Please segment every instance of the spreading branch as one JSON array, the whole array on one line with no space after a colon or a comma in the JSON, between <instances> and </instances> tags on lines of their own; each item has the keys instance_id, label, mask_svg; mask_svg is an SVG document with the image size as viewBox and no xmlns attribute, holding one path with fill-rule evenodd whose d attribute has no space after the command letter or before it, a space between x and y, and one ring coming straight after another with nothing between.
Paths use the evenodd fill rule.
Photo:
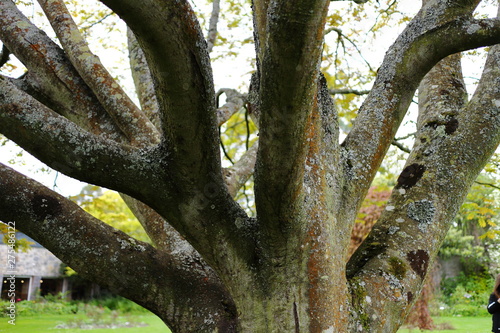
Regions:
<instances>
[{"instance_id":1,"label":"spreading branch","mask_svg":"<svg viewBox=\"0 0 500 333\"><path fill-rule=\"evenodd\" d=\"M130 65L132 76L142 111L155 126L159 131L161 129L158 100L155 93L153 79L146 59L144 53L141 48L131 29L127 28L127 35Z\"/></svg>"},{"instance_id":2,"label":"spreading branch","mask_svg":"<svg viewBox=\"0 0 500 333\"><path fill-rule=\"evenodd\" d=\"M72 18L63 1L55 0L51 1L45 0L38 0L41 6L48 18L67 54L70 60L86 83L90 87L106 110L116 122L119 127L125 134L133 145L142 146L159 143L160 139L160 135L154 126L144 114L139 110L128 96L107 70L102 64L97 56L92 53L87 43Z\"/></svg>"},{"instance_id":3,"label":"spreading branch","mask_svg":"<svg viewBox=\"0 0 500 333\"><path fill-rule=\"evenodd\" d=\"M343 143L346 172L351 180L348 187L362 192L366 192L403 118L420 81L430 68L445 56L464 50L482 46L495 44L500 42L500 20L495 19L475 20L470 18L470 5L468 14L462 14L465 8L447 8L441 11L432 11L429 6L425 6L407 27L387 53L373 87L362 106L353 128ZM430 6L447 6L443 3L431 2ZM433 46L439 43L439 49Z\"/></svg>"},{"instance_id":4,"label":"spreading branch","mask_svg":"<svg viewBox=\"0 0 500 333\"><path fill-rule=\"evenodd\" d=\"M218 99L222 94L226 94L226 103L217 109L217 120L218 126L220 126L229 120L231 116L237 112L242 109L245 103L245 96L233 89L220 89L216 95Z\"/></svg>"},{"instance_id":5,"label":"spreading branch","mask_svg":"<svg viewBox=\"0 0 500 333\"><path fill-rule=\"evenodd\" d=\"M159 251L148 244L137 240L91 216L74 203L40 184L1 164L0 165L0 192L3 196L0 202L0 221L15 221L17 228L42 243L50 251L57 254L60 259L85 277L94 281L114 292L131 299L160 316L173 328L182 317L190 327L191 331L214 331L215 323L228 327L235 318L235 306L224 287L211 270L201 268L197 262L185 262L181 265L164 251ZM178 313L163 306L164 302L170 302L183 311ZM196 309L196 315L190 315L188 309ZM155 286L155 292L151 293L151 286ZM191 296L185 298L186 293Z\"/></svg>"},{"instance_id":6,"label":"spreading branch","mask_svg":"<svg viewBox=\"0 0 500 333\"><path fill-rule=\"evenodd\" d=\"M213 4L212 12L210 17L209 24L207 39L207 45L208 43L207 49L209 53L211 53L215 44L215 43L217 36L217 26L219 18L220 12L220 0L213 0Z\"/></svg>"},{"instance_id":7,"label":"spreading branch","mask_svg":"<svg viewBox=\"0 0 500 333\"><path fill-rule=\"evenodd\" d=\"M102 135L107 138L117 141L123 141L122 135L90 89L81 78L66 56L65 52L44 33L29 21L21 12L12 1L0 1L0 39L9 49L28 69L28 73L18 79L18 87L54 110L77 124L81 127L97 135Z\"/></svg>"},{"instance_id":8,"label":"spreading branch","mask_svg":"<svg viewBox=\"0 0 500 333\"><path fill-rule=\"evenodd\" d=\"M359 290L361 282L369 297L379 295L378 301L370 303L368 307L364 301L358 305L369 318L372 313L388 313L397 306L398 311L392 312L394 317L408 313L421 288L442 242L459 208L456 203L464 200L469 188L500 143L500 105L494 101L500 100L500 92L497 88L497 81L500 74L500 47L496 45L490 49L483 74L476 92L470 101L466 102L460 70L460 59L458 55L444 59L428 73L421 86L423 100L419 102L420 110L419 124L414 147L400 176L384 212L368 237L348 263L348 275L354 288ZM435 89L440 91L431 100L429 91ZM383 323L376 323L375 330L383 330ZM398 279L389 282L389 272ZM444 168L441 161L449 161ZM478 132L482 138L478 142Z\"/></svg>"},{"instance_id":9,"label":"spreading branch","mask_svg":"<svg viewBox=\"0 0 500 333\"><path fill-rule=\"evenodd\" d=\"M255 177L257 213L262 220L262 225L271 244L273 237L283 238L282 230L304 230L295 220L292 215L301 216L300 212L285 212L284 207L299 207L293 202L297 199L297 194L302 192L304 164L307 152L303 141L306 136L307 123L311 117L317 95L318 67L321 57L321 48L327 9L329 1L319 0L309 0L298 3L287 1L272 2L267 14L273 18L267 21L267 41L262 51L260 78L260 124L258 161ZM289 224L289 228L282 225Z\"/></svg>"},{"instance_id":10,"label":"spreading branch","mask_svg":"<svg viewBox=\"0 0 500 333\"><path fill-rule=\"evenodd\" d=\"M215 107L215 98L210 61L206 46L206 42L199 26L196 16L187 0L169 3L157 0L150 0L139 2L132 0L103 0L102 2L119 15L133 32L147 59L155 85L155 90L159 103L161 123L170 158L177 168L185 170L184 176L175 182L185 185L185 191L201 191L208 182L216 182L220 187L225 189L221 175ZM214 179L209 175L218 175L219 179ZM200 159L207 163L199 163Z\"/></svg>"},{"instance_id":11,"label":"spreading branch","mask_svg":"<svg viewBox=\"0 0 500 333\"><path fill-rule=\"evenodd\" d=\"M46 162L49 166L70 176L81 180L111 188L119 187L130 193L130 188L126 189L126 182L121 182L117 176L119 175L128 179L137 179L141 177L131 166L147 165L147 161L141 161L145 155L135 154L132 148L97 136L85 131L67 119L57 114L27 94L21 91L6 78L0 77L0 132L23 147L29 152L39 159ZM107 178L102 175L102 169L108 170L116 175ZM34 136L38 140L33 140Z\"/></svg>"},{"instance_id":12,"label":"spreading branch","mask_svg":"<svg viewBox=\"0 0 500 333\"><path fill-rule=\"evenodd\" d=\"M253 174L257 156L258 142L256 142L234 165L229 168L224 169L225 182L228 188L229 193L233 197L235 197L240 188L243 187L246 182Z\"/></svg>"}]
</instances>

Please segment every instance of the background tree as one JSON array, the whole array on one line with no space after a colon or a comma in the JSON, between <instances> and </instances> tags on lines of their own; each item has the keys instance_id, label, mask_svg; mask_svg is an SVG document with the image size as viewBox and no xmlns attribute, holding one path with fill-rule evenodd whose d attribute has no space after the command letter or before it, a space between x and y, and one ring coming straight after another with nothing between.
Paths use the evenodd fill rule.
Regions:
<instances>
[{"instance_id":1,"label":"background tree","mask_svg":"<svg viewBox=\"0 0 500 333\"><path fill-rule=\"evenodd\" d=\"M153 245L134 239L86 213L74 203L6 166L0 166L0 220L15 221L19 229L34 238L81 274L153 311L176 332L210 331L325 332L396 332L418 295L441 243L468 189L499 143L499 46L491 47L482 78L472 98L467 100L460 65L459 51L500 43L500 20L492 18L474 18L472 14L479 1L426 1L389 50L346 138L340 144L338 115L325 78L320 71L329 0L274 1L252 1L255 46L255 69L245 103L259 130L259 142L224 172L219 153L219 125L243 105L243 95L226 93L228 103L217 107L209 54L214 35L212 30L206 42L189 1L102 0L128 24L131 66L140 106L136 106L95 56L61 0L38 0L56 33L60 46L27 19L12 0L0 0L0 40L28 69L21 78L0 77L0 132L52 167L72 177L120 191L150 237ZM358 209L419 87L419 113L415 143L385 209L369 236L346 264L351 231ZM234 192L250 175L254 167L256 217L251 217L233 200ZM217 0L209 27L217 26Z\"/></svg>"}]
</instances>

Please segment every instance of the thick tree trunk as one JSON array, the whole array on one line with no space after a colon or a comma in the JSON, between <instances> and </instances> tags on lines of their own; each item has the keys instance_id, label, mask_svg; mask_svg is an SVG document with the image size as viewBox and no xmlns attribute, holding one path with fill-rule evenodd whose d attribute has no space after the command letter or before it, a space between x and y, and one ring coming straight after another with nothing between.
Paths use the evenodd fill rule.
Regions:
<instances>
[{"instance_id":1,"label":"thick tree trunk","mask_svg":"<svg viewBox=\"0 0 500 333\"><path fill-rule=\"evenodd\" d=\"M58 35L64 50L33 25L10 0L0 0L0 39L30 70L22 80L0 76L0 132L52 167L72 177L120 191L155 244L144 244L88 215L70 201L5 166L0 165L0 220L16 222L16 227L38 241L81 274L153 311L175 332L396 332L416 299L447 230L469 187L500 142L500 48L492 46L478 90L469 102L465 99L457 55L446 59L425 76L441 59L459 51L500 43L500 19L472 19L472 12L479 1L428 1L388 51L372 89L360 109L355 124L342 145L339 141L338 115L320 69L324 27L330 0L253 0L257 68L252 80L247 103L259 126L259 143L231 168L222 170L219 152L218 126L243 104L244 95L225 89L228 102L217 110L207 46L188 0L102 0L128 24L132 67L141 107L135 106L91 52L61 0L39 0ZM368 238L348 261L350 236L357 212L421 81L419 119L415 145L385 210ZM232 198L254 170L257 218L250 218ZM217 19L214 11L211 27L211 46Z\"/></svg>"}]
</instances>

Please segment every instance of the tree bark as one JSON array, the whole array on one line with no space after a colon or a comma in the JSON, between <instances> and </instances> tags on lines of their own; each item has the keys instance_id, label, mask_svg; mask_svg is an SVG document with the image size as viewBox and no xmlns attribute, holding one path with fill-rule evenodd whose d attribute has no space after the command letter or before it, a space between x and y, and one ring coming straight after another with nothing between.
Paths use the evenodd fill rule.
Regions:
<instances>
[{"instance_id":1,"label":"tree bark","mask_svg":"<svg viewBox=\"0 0 500 333\"><path fill-rule=\"evenodd\" d=\"M134 0L102 0L128 24L132 67L141 107L135 107L98 61L91 54L61 0L39 0L60 38L64 51L23 16L11 0L0 0L0 39L29 69L24 79L0 78L0 132L52 167L72 177L120 191L154 243L153 247L138 241L98 221L61 196L0 164L0 220L10 221L85 276L153 311L175 332L396 332L418 295L445 234L472 182L495 150L500 140L499 46L491 47L483 75L475 94L468 102L459 70L459 56L445 57L467 49L500 43L500 19L473 19L472 13L479 1L427 1L388 51L373 86L360 109L355 124L343 143L339 142L338 114L323 75L319 73L328 0L253 0L257 68L247 97L226 88L227 103L217 110L207 43L188 1ZM349 260L348 249L355 216L419 85L421 102L415 144L385 210L365 242ZM259 124L259 143L231 168L223 170L220 160L218 126L246 103ZM249 217L232 198L255 169L256 218Z\"/></svg>"}]
</instances>

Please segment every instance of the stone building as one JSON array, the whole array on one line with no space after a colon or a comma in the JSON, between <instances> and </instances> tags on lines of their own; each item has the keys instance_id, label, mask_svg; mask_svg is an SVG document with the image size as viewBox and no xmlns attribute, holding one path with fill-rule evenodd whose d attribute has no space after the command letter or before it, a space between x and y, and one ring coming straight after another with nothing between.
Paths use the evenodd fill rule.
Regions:
<instances>
[{"instance_id":1,"label":"stone building","mask_svg":"<svg viewBox=\"0 0 500 333\"><path fill-rule=\"evenodd\" d=\"M33 300L38 294L42 296L49 294L67 293L68 289L68 279L62 276L62 262L49 251L29 237L21 233L17 232L16 239L26 239L32 243L28 252L9 253L9 246L4 242L3 237L0 237L0 260L4 261L0 266L0 295L2 299L11 299L8 295L14 290L16 300Z\"/></svg>"}]
</instances>

